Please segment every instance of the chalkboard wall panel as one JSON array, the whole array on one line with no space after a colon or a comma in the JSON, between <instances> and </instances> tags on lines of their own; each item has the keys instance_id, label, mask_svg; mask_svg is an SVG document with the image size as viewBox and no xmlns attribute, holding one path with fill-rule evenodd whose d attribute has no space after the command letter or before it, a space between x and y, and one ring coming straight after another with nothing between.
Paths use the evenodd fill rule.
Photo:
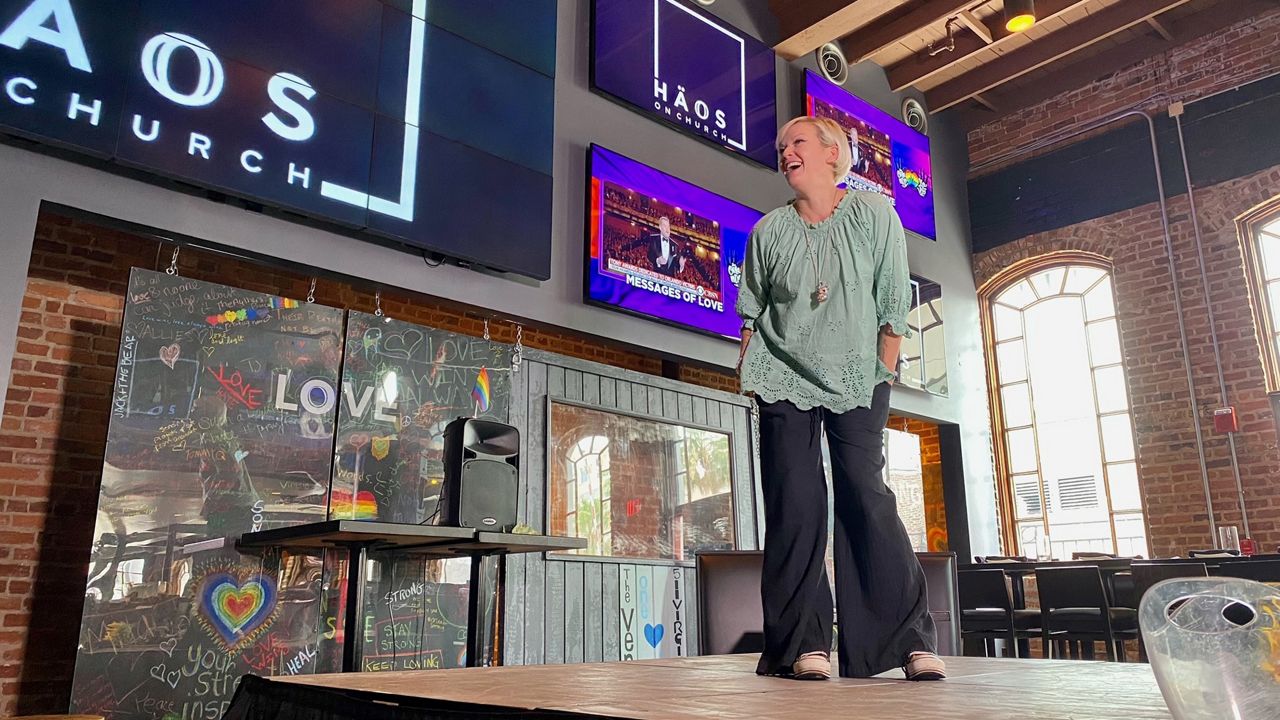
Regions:
<instances>
[{"instance_id":1,"label":"chalkboard wall panel","mask_svg":"<svg viewBox=\"0 0 1280 720\"><path fill-rule=\"evenodd\" d=\"M445 425L461 415L507 423L511 396L511 346L352 310L348 318L342 377L342 401L339 405L330 512L331 519L374 519L385 522L421 523L436 516L443 478L443 436Z\"/></svg>"},{"instance_id":2,"label":"chalkboard wall panel","mask_svg":"<svg viewBox=\"0 0 1280 720\"><path fill-rule=\"evenodd\" d=\"M342 553L241 556L227 542L243 532L345 515L417 522L431 517L441 473L441 431L452 416L473 414L508 420L521 430L519 522L536 531L546 530L548 398L572 398L591 407L663 420L719 426L732 435L739 542L754 547L753 482L747 400L666 379L529 350L519 373L510 372L510 347L392 320L138 270L131 279L107 451L97 547L93 556L72 709L126 718L164 715L206 716L221 711L241 673L288 674L337 670L346 563ZM507 558L506 660L507 664L601 660L696 653L693 569L672 564L531 555ZM371 564L363 666L369 670L449 667L465 660L465 561L434 561L382 555Z\"/></svg>"},{"instance_id":3,"label":"chalkboard wall panel","mask_svg":"<svg viewBox=\"0 0 1280 720\"><path fill-rule=\"evenodd\" d=\"M332 638L316 632L335 617L324 597L324 564L318 555L283 553L266 558L243 556L228 548L241 533L324 519L336 408L319 399L309 407L299 393L303 382L314 383L318 397L336 398L343 337L342 310L136 268L129 277L98 509L71 703L74 712L106 714L118 718L149 718L171 713L186 717L215 716L227 705L236 679L243 673L275 674L335 670L338 654Z\"/></svg>"}]
</instances>

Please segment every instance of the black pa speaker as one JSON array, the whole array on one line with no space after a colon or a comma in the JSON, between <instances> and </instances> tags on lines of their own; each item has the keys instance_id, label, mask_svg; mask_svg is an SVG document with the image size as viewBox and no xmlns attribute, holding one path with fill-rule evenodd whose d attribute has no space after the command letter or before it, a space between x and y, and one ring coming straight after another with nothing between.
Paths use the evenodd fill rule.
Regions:
<instances>
[{"instance_id":1,"label":"black pa speaker","mask_svg":"<svg viewBox=\"0 0 1280 720\"><path fill-rule=\"evenodd\" d=\"M449 423L444 430L444 464L445 476L441 502L441 525L466 527L499 532L510 532L516 525L517 482L519 457L519 432L515 427L492 421L460 417Z\"/></svg>"}]
</instances>

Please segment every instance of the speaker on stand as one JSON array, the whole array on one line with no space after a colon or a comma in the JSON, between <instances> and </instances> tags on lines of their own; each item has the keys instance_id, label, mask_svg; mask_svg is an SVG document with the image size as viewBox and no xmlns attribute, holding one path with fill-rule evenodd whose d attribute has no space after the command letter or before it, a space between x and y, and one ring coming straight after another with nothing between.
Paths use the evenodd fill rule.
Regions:
<instances>
[{"instance_id":1,"label":"speaker on stand","mask_svg":"<svg viewBox=\"0 0 1280 720\"><path fill-rule=\"evenodd\" d=\"M444 465L445 475L440 508L440 525L466 527L495 532L510 532L516 526L516 510L519 456L519 431L513 426L493 421L459 417L447 425L444 432Z\"/></svg>"}]
</instances>

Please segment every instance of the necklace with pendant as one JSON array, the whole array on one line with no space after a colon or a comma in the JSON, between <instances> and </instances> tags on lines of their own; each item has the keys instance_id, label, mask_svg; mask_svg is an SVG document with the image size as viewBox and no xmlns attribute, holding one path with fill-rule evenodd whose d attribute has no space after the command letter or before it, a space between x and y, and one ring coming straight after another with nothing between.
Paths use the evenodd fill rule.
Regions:
<instances>
[{"instance_id":1,"label":"necklace with pendant","mask_svg":"<svg viewBox=\"0 0 1280 720\"><path fill-rule=\"evenodd\" d=\"M806 245L806 252L813 266L815 277L817 281L814 297L819 304L825 302L829 296L829 287L826 281L822 278L821 269L822 261L825 260L827 240L831 232L831 226L827 227L818 245L817 252L815 252L809 236L808 223L801 218L802 230ZM833 215L841 199L838 193L830 215Z\"/></svg>"}]
</instances>

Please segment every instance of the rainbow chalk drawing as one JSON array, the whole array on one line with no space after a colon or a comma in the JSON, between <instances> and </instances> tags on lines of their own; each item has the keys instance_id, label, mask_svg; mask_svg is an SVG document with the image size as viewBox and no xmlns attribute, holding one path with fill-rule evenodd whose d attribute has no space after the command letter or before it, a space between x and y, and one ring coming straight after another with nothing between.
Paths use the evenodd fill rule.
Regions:
<instances>
[{"instance_id":1,"label":"rainbow chalk drawing","mask_svg":"<svg viewBox=\"0 0 1280 720\"><path fill-rule=\"evenodd\" d=\"M374 519L377 515L377 502L371 491L359 491L355 497L355 503L352 502L352 494L349 490L336 489L332 491L330 503L330 519Z\"/></svg>"},{"instance_id":2,"label":"rainbow chalk drawing","mask_svg":"<svg viewBox=\"0 0 1280 720\"><path fill-rule=\"evenodd\" d=\"M254 321L270 317L272 310L285 309L293 309L299 307L299 301L285 298L270 298L270 308L244 308L232 310L227 310L223 313L207 316L205 321L210 325L215 326L223 324L248 321Z\"/></svg>"},{"instance_id":3,"label":"rainbow chalk drawing","mask_svg":"<svg viewBox=\"0 0 1280 720\"><path fill-rule=\"evenodd\" d=\"M236 652L252 642L260 632L269 625L275 614L277 596L275 582L270 578L255 572L218 571L210 574L202 580L196 595L200 621L211 636L222 642L229 651Z\"/></svg>"}]
</instances>

